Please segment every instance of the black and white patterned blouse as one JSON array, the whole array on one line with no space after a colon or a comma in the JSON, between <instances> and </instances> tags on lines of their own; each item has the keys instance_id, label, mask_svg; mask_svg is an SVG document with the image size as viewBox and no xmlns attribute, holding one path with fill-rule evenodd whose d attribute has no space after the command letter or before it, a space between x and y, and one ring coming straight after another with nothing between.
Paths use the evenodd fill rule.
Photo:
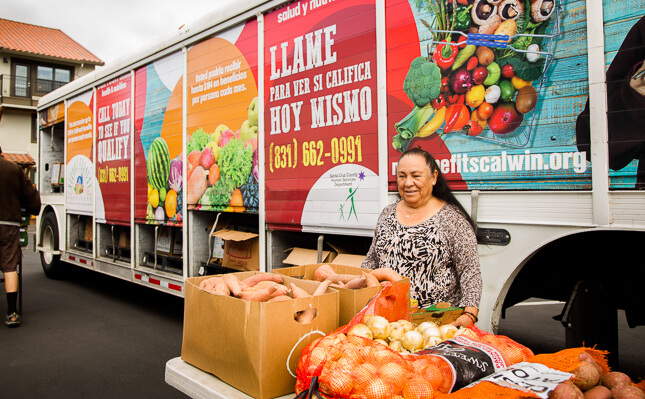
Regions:
<instances>
[{"instance_id":1,"label":"black and white patterned blouse","mask_svg":"<svg viewBox=\"0 0 645 399\"><path fill-rule=\"evenodd\" d=\"M469 306L478 308L481 296L482 283L476 237L472 227L456 207L446 204L429 219L413 226L407 226L400 223L396 215L397 202L384 208L378 220L373 241L361 267L371 269L388 267L402 275L410 278L410 297L417 300L419 307L425 308L440 302L447 302L454 306L462 307Z\"/></svg>"}]
</instances>

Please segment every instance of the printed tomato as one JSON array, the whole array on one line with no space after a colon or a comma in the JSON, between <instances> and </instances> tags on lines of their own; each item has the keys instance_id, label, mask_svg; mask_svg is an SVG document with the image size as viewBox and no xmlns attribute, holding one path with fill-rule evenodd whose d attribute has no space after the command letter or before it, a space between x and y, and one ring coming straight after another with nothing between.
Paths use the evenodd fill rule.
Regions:
<instances>
[{"instance_id":1,"label":"printed tomato","mask_svg":"<svg viewBox=\"0 0 645 399\"><path fill-rule=\"evenodd\" d=\"M477 108L477 113L480 120L487 120L492 115L494 107L490 103L484 102Z\"/></svg>"}]
</instances>

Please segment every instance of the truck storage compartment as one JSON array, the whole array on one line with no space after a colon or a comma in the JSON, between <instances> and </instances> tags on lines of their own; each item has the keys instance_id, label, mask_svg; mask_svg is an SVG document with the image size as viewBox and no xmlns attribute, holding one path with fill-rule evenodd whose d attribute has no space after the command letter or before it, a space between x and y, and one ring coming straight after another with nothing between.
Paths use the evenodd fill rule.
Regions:
<instances>
[{"instance_id":1,"label":"truck storage compartment","mask_svg":"<svg viewBox=\"0 0 645 399\"><path fill-rule=\"evenodd\" d=\"M240 233L236 240L246 241L252 235L259 234L259 223L257 215L248 213L238 213L203 211L189 211L190 235L189 246L190 253L189 268L189 276L205 275L252 270L259 270L259 260L257 256L253 260L251 254L253 242L247 242L237 245L226 244L227 237L217 237L212 234L222 230L227 230ZM245 262L228 262L228 256L225 260L224 256L228 248L236 251L239 257L245 258ZM239 254L240 250L245 254Z\"/></svg>"},{"instance_id":2,"label":"truck storage compartment","mask_svg":"<svg viewBox=\"0 0 645 399\"><path fill-rule=\"evenodd\" d=\"M131 259L130 231L130 227L112 224L97 223L97 256L102 260L117 263L125 263L129 264Z\"/></svg>"},{"instance_id":3,"label":"truck storage compartment","mask_svg":"<svg viewBox=\"0 0 645 399\"><path fill-rule=\"evenodd\" d=\"M68 236L67 247L71 249L89 253L91 254L93 249L93 221L91 216L67 214L67 224L68 228L67 233Z\"/></svg>"},{"instance_id":4,"label":"truck storage compartment","mask_svg":"<svg viewBox=\"0 0 645 399\"><path fill-rule=\"evenodd\" d=\"M183 252L182 227L177 227L161 225L154 225L136 224L137 250L137 265L150 268L157 270L181 275L183 270Z\"/></svg>"}]
</instances>

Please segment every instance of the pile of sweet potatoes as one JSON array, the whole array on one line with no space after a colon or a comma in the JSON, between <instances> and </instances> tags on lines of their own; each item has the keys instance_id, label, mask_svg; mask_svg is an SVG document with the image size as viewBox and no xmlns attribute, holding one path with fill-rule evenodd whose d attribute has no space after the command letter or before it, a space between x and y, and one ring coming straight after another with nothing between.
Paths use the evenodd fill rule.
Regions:
<instances>
[{"instance_id":1,"label":"pile of sweet potatoes","mask_svg":"<svg viewBox=\"0 0 645 399\"><path fill-rule=\"evenodd\" d=\"M284 280L281 275L272 273L259 273L241 280L234 274L225 274L211 277L201 281L199 288L217 295L232 296L245 300L260 302L273 302L290 300L321 295L326 293L331 283L331 279L320 283L312 294L292 283L288 287L284 284ZM317 313L316 309L310 308L296 313L294 317L299 323L308 324L312 322Z\"/></svg>"},{"instance_id":2,"label":"pile of sweet potatoes","mask_svg":"<svg viewBox=\"0 0 645 399\"><path fill-rule=\"evenodd\" d=\"M325 264L321 264L316 270L314 274L314 280L322 282L329 280L332 288L357 289L382 285L388 282L396 282L403 278L393 270L388 268L380 268L368 272L367 270L360 275L348 274L340 274L335 271L331 265Z\"/></svg>"},{"instance_id":3,"label":"pile of sweet potatoes","mask_svg":"<svg viewBox=\"0 0 645 399\"><path fill-rule=\"evenodd\" d=\"M579 357L581 362L573 372L574 376L572 379L559 384L549 397L551 399L645 399L645 392L633 384L631 378L627 375L621 372L615 371L606 372L588 353L582 352Z\"/></svg>"}]
</instances>

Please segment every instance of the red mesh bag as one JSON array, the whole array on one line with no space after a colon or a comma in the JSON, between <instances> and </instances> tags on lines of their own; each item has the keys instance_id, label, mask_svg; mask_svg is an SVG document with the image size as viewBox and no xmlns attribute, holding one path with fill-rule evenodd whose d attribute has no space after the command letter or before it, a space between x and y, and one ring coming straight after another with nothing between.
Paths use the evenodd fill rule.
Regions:
<instances>
[{"instance_id":1,"label":"red mesh bag","mask_svg":"<svg viewBox=\"0 0 645 399\"><path fill-rule=\"evenodd\" d=\"M409 320L409 283L389 284L364 307L349 323L324 337L319 338L303 349L297 369L296 394L304 396L313 389L317 389L321 396L329 398L352 398L361 399L398 398L413 399L432 398L441 393L446 394L479 379L483 371L489 374L501 367L525 360L533 354L529 349L506 337L489 334L475 327L464 330L460 336L414 354L401 354L378 341L354 335L352 328L364 320L365 315L376 315L385 317L388 321ZM478 356L492 356L486 367L469 359L455 359L463 352L474 353Z\"/></svg>"}]
</instances>

